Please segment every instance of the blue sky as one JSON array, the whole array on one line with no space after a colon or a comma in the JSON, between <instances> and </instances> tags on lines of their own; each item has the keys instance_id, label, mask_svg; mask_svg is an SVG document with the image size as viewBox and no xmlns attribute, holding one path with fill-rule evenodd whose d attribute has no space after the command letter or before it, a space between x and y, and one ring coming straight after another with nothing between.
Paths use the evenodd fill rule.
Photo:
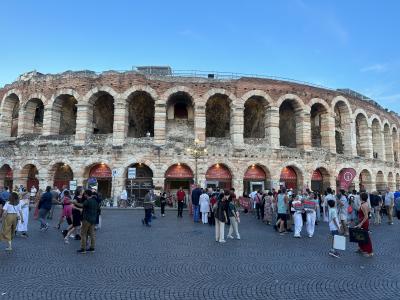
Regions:
<instances>
[{"instance_id":1,"label":"blue sky","mask_svg":"<svg viewBox=\"0 0 400 300\"><path fill-rule=\"evenodd\" d=\"M0 87L15 80L19 74L35 69L44 73L55 73L70 70L90 69L96 71L111 70L126 70L139 65L169 65L175 69L217 70L277 76L315 83L332 88L350 88L373 98L383 106L400 113L400 1L345 0L319 1L294 0L268 1L235 1L186 1L94 1L6 0L0 2L0 35L2 39L0 47Z\"/></svg>"}]
</instances>

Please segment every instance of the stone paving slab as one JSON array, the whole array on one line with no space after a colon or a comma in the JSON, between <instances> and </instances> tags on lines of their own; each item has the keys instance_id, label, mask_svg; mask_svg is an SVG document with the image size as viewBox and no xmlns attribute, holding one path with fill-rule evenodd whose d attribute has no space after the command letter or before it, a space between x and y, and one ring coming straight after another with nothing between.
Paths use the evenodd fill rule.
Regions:
<instances>
[{"instance_id":1,"label":"stone paving slab","mask_svg":"<svg viewBox=\"0 0 400 300\"><path fill-rule=\"evenodd\" d=\"M339 260L326 255L329 249L328 228L326 223L317 226L314 238L295 239L290 235L281 236L276 234L271 227L258 222L253 216L243 216L240 226L241 240L227 240L226 244L215 243L214 228L207 225L193 223L187 214L181 219L176 218L176 212L170 210L165 218L158 217L151 228L143 227L140 221L144 213L136 210L103 210L103 228L98 231L96 252L84 255L75 254L80 242L71 240L71 244L64 244L60 232L53 228L44 233L38 230L38 223L31 218L29 224L30 235L28 239L16 238L14 245L14 251L10 254L0 249L0 299L293 299L400 299L399 224L397 220L394 226L383 225L373 228L372 238L376 256L372 258L364 258L355 253L356 245L351 243ZM54 215L59 216L59 209Z\"/></svg>"}]
</instances>

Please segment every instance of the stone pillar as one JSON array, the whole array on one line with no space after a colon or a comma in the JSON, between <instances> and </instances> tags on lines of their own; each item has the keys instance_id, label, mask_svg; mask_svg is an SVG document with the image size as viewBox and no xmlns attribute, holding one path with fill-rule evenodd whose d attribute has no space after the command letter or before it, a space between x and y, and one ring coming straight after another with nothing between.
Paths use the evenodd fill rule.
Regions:
<instances>
[{"instance_id":1,"label":"stone pillar","mask_svg":"<svg viewBox=\"0 0 400 300\"><path fill-rule=\"evenodd\" d=\"M163 103L156 103L155 106L155 111L154 132L154 143L159 146L164 145L166 140L166 105Z\"/></svg>"},{"instance_id":2,"label":"stone pillar","mask_svg":"<svg viewBox=\"0 0 400 300\"><path fill-rule=\"evenodd\" d=\"M302 109L300 109L295 111L296 121L297 125L296 126L296 142L297 148L299 148L305 150L310 150L311 148L311 132L310 113L309 111L305 111Z\"/></svg>"},{"instance_id":3,"label":"stone pillar","mask_svg":"<svg viewBox=\"0 0 400 300\"><path fill-rule=\"evenodd\" d=\"M344 140L345 148L347 150L347 154L345 149L345 153L345 154L352 157L357 156L356 142L357 140L356 133L355 122L353 119L349 124L349 135L344 134ZM346 144L347 145L347 149L346 146ZM347 139L346 137L347 135Z\"/></svg>"},{"instance_id":4,"label":"stone pillar","mask_svg":"<svg viewBox=\"0 0 400 300\"><path fill-rule=\"evenodd\" d=\"M373 159L373 148L372 133L372 129L373 128L369 127L367 129L367 135L368 136L364 137L366 145L366 155L365 157L369 159ZM356 186L357 188L359 187L357 186Z\"/></svg>"},{"instance_id":5,"label":"stone pillar","mask_svg":"<svg viewBox=\"0 0 400 300\"><path fill-rule=\"evenodd\" d=\"M113 127L113 146L121 146L124 144L126 136L127 130L128 125L126 121L127 119L127 115L128 115L126 102L122 99L116 99L115 101Z\"/></svg>"},{"instance_id":6,"label":"stone pillar","mask_svg":"<svg viewBox=\"0 0 400 300\"><path fill-rule=\"evenodd\" d=\"M38 175L37 177L39 181L39 189L42 189L44 192L47 186L52 186L53 184L53 178L49 178L49 175L47 170L41 169L42 170L38 170ZM25 185L26 187L26 184Z\"/></svg>"},{"instance_id":7,"label":"stone pillar","mask_svg":"<svg viewBox=\"0 0 400 300\"><path fill-rule=\"evenodd\" d=\"M393 150L393 146L392 137L390 133L390 131L387 137L385 134L384 138L385 142L385 151L386 155L385 156L385 160L389 162L393 162L394 161Z\"/></svg>"},{"instance_id":8,"label":"stone pillar","mask_svg":"<svg viewBox=\"0 0 400 300\"><path fill-rule=\"evenodd\" d=\"M242 108L234 108L230 111L232 111L231 116L230 133L231 131L231 141L234 148L238 147L240 148L243 144L243 140L244 120L244 109Z\"/></svg>"},{"instance_id":9,"label":"stone pillar","mask_svg":"<svg viewBox=\"0 0 400 300\"><path fill-rule=\"evenodd\" d=\"M24 134L30 133L33 130L29 131L27 124L27 113L25 109L21 108L20 108L18 120L18 136L20 136Z\"/></svg>"},{"instance_id":10,"label":"stone pillar","mask_svg":"<svg viewBox=\"0 0 400 300\"><path fill-rule=\"evenodd\" d=\"M232 180L232 186L235 190L235 193L237 197L239 197L243 195L243 178L239 178L235 177Z\"/></svg>"},{"instance_id":11,"label":"stone pillar","mask_svg":"<svg viewBox=\"0 0 400 300\"><path fill-rule=\"evenodd\" d=\"M197 138L202 146L204 146L206 138L205 136L206 128L205 106L201 105L195 108L194 123L194 130L195 138Z\"/></svg>"},{"instance_id":12,"label":"stone pillar","mask_svg":"<svg viewBox=\"0 0 400 300\"><path fill-rule=\"evenodd\" d=\"M75 136L75 146L81 146L85 145L86 141L91 135L93 131L93 106L88 104L78 104L77 107L76 133Z\"/></svg>"},{"instance_id":13,"label":"stone pillar","mask_svg":"<svg viewBox=\"0 0 400 300\"><path fill-rule=\"evenodd\" d=\"M329 179L329 187L334 190L336 190L336 179L338 174L333 173L333 175L332 173Z\"/></svg>"},{"instance_id":14,"label":"stone pillar","mask_svg":"<svg viewBox=\"0 0 400 300\"><path fill-rule=\"evenodd\" d=\"M44 111L43 126L43 135L55 135L59 134L60 122L60 112L56 112L54 111L50 108L46 108Z\"/></svg>"},{"instance_id":15,"label":"stone pillar","mask_svg":"<svg viewBox=\"0 0 400 300\"><path fill-rule=\"evenodd\" d=\"M279 120L279 108L277 107L268 107L266 113L266 135L267 141L271 148L275 149L280 147L280 141Z\"/></svg>"},{"instance_id":16,"label":"stone pillar","mask_svg":"<svg viewBox=\"0 0 400 300\"><path fill-rule=\"evenodd\" d=\"M125 189L126 185L126 179L124 167L119 167L121 168L116 168L117 170L117 174L112 180L111 198L113 199L113 206L117 206L119 198L120 195L123 189Z\"/></svg>"},{"instance_id":17,"label":"stone pillar","mask_svg":"<svg viewBox=\"0 0 400 300\"><path fill-rule=\"evenodd\" d=\"M357 173L354 179L353 178L353 182L355 189L355 190L359 191L360 187L359 173L358 175Z\"/></svg>"},{"instance_id":18,"label":"stone pillar","mask_svg":"<svg viewBox=\"0 0 400 300\"><path fill-rule=\"evenodd\" d=\"M381 147L381 153L378 153L378 159L383 160L381 161L386 161L386 148L385 144L384 131L382 131L384 130L380 131L380 136L379 136Z\"/></svg>"},{"instance_id":19,"label":"stone pillar","mask_svg":"<svg viewBox=\"0 0 400 300\"><path fill-rule=\"evenodd\" d=\"M329 150L330 152L335 153L336 153L336 148L335 127L335 120L333 114L327 113L321 115L321 133L322 147Z\"/></svg>"}]
</instances>

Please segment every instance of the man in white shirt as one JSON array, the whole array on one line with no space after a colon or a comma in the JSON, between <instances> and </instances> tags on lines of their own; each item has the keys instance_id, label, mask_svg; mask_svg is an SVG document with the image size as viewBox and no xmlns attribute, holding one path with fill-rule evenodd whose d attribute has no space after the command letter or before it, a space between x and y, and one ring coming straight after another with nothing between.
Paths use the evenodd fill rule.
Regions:
<instances>
[{"instance_id":1,"label":"man in white shirt","mask_svg":"<svg viewBox=\"0 0 400 300\"><path fill-rule=\"evenodd\" d=\"M36 187L34 185L31 187L30 194L30 200L32 203L35 199L35 198L37 191Z\"/></svg>"},{"instance_id":2,"label":"man in white shirt","mask_svg":"<svg viewBox=\"0 0 400 300\"><path fill-rule=\"evenodd\" d=\"M387 187L385 196L384 203L388 217L388 221L389 225L393 225L393 214L394 200L394 196L393 192L391 192L389 187Z\"/></svg>"},{"instance_id":3,"label":"man in white shirt","mask_svg":"<svg viewBox=\"0 0 400 300\"><path fill-rule=\"evenodd\" d=\"M128 197L126 189L123 189L120 195L120 198L121 206L125 208L127 207L127 203Z\"/></svg>"}]
</instances>

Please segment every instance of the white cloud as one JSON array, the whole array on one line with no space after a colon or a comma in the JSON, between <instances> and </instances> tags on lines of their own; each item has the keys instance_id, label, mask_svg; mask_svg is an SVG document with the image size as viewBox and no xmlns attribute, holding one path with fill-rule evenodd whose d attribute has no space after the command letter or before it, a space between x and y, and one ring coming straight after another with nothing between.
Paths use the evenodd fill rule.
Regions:
<instances>
[{"instance_id":1,"label":"white cloud","mask_svg":"<svg viewBox=\"0 0 400 300\"><path fill-rule=\"evenodd\" d=\"M388 65L386 64L377 63L377 64L370 65L362 68L359 70L362 72L371 72L382 73L387 71L388 69Z\"/></svg>"}]
</instances>

